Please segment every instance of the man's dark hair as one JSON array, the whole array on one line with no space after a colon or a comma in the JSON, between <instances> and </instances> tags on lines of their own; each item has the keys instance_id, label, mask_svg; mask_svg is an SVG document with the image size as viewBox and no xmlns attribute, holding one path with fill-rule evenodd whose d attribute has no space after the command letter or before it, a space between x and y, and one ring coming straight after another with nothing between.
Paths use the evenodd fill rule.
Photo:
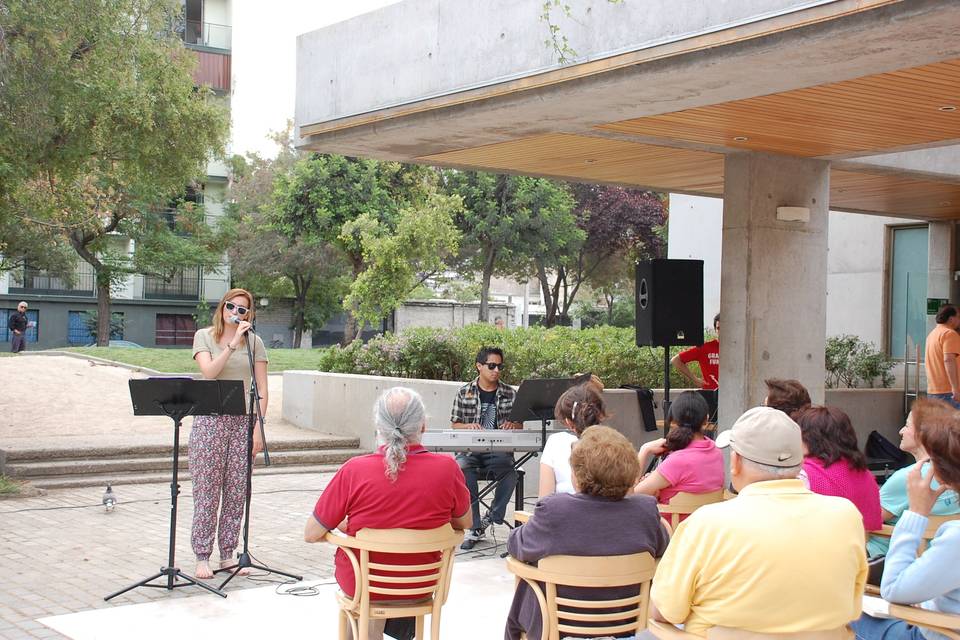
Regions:
<instances>
[{"instance_id":1,"label":"man's dark hair","mask_svg":"<svg viewBox=\"0 0 960 640\"><path fill-rule=\"evenodd\" d=\"M716 326L720 319L720 314L718 313L714 316L713 321L713 325Z\"/></svg>"},{"instance_id":2,"label":"man's dark hair","mask_svg":"<svg viewBox=\"0 0 960 640\"><path fill-rule=\"evenodd\" d=\"M811 404L811 399L807 390L799 381L791 379L779 379L771 378L764 381L767 387L767 397L766 406L779 410L790 416L799 410Z\"/></svg>"},{"instance_id":3,"label":"man's dark hair","mask_svg":"<svg viewBox=\"0 0 960 640\"><path fill-rule=\"evenodd\" d=\"M958 309L953 305L948 304L941 307L937 313L935 319L937 324L944 324L951 318L958 314Z\"/></svg>"},{"instance_id":4,"label":"man's dark hair","mask_svg":"<svg viewBox=\"0 0 960 640\"><path fill-rule=\"evenodd\" d=\"M479 351L476 357L476 363L482 364L486 362L489 355L498 355L504 362L504 355L502 349L496 347L484 346Z\"/></svg>"}]
</instances>

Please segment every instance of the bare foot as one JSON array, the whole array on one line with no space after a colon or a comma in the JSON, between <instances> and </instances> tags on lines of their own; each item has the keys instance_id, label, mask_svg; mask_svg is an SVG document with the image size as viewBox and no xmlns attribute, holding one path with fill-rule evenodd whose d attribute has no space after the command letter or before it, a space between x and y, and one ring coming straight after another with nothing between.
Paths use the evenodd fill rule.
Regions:
<instances>
[{"instance_id":1,"label":"bare foot","mask_svg":"<svg viewBox=\"0 0 960 640\"><path fill-rule=\"evenodd\" d=\"M210 568L207 560L198 560L194 574L197 579L209 579L213 578L213 573Z\"/></svg>"},{"instance_id":2,"label":"bare foot","mask_svg":"<svg viewBox=\"0 0 960 640\"><path fill-rule=\"evenodd\" d=\"M230 559L226 560L221 560L220 565L221 569L229 570L233 570L237 565L237 561ZM237 575L242 576L246 576L250 574L249 568L245 567L240 569L237 573Z\"/></svg>"}]
</instances>

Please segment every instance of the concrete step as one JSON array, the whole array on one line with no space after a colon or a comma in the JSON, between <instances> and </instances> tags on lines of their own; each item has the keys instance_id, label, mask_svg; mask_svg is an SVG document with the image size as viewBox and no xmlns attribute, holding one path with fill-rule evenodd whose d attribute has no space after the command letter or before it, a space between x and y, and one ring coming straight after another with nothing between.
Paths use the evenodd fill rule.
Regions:
<instances>
[{"instance_id":1,"label":"concrete step","mask_svg":"<svg viewBox=\"0 0 960 640\"><path fill-rule=\"evenodd\" d=\"M171 473L167 472L145 472L102 474L92 474L38 478L30 478L30 485L47 490L100 486L105 487L109 484L115 487L131 484L167 483L171 482ZM339 469L339 465L272 465L268 467L259 466L254 468L254 477L265 475L323 473L333 473ZM190 475L187 470L179 474L178 481L184 492L189 492ZM121 505L123 501L122 490L118 495Z\"/></svg>"},{"instance_id":2,"label":"concrete step","mask_svg":"<svg viewBox=\"0 0 960 640\"><path fill-rule=\"evenodd\" d=\"M42 461L8 462L4 471L9 477L31 480L38 478L75 475L167 471L171 469L172 458L168 455L158 455L147 457L65 459ZM324 449L279 451L272 449L270 453L272 466L309 465L338 465L353 457L367 452L355 448L351 449ZM186 454L179 457L179 469L188 469L188 460ZM262 465L262 458L258 463Z\"/></svg>"},{"instance_id":3,"label":"concrete step","mask_svg":"<svg viewBox=\"0 0 960 640\"><path fill-rule=\"evenodd\" d=\"M110 459L136 457L172 456L172 443L165 444L122 445L75 447L71 448L5 448L7 463L30 462L47 462L53 460L89 459ZM353 449L359 447L359 440L354 438L331 436L317 436L304 438L268 440L271 453L300 450ZM179 449L181 456L185 457L187 453L187 439L184 433Z\"/></svg>"}]
</instances>

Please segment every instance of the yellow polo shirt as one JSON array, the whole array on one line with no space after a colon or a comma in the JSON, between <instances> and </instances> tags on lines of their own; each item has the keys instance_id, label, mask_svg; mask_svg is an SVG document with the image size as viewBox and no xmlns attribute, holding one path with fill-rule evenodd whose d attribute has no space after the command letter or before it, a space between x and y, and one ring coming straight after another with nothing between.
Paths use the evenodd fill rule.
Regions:
<instances>
[{"instance_id":1,"label":"yellow polo shirt","mask_svg":"<svg viewBox=\"0 0 960 640\"><path fill-rule=\"evenodd\" d=\"M703 506L679 525L657 569L650 596L663 617L675 624L683 623L687 632L704 637L709 627L720 626L762 633L786 633L835 629L859 617L867 570L863 522L857 507L844 498L818 495L808 490L799 479L758 482L745 487L734 500Z\"/></svg>"}]
</instances>

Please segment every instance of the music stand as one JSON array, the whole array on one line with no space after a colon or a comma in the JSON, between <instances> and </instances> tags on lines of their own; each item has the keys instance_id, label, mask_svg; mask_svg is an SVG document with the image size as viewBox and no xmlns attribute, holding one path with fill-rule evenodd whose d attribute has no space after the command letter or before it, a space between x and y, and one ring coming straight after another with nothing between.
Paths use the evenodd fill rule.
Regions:
<instances>
[{"instance_id":1,"label":"music stand","mask_svg":"<svg viewBox=\"0 0 960 640\"><path fill-rule=\"evenodd\" d=\"M182 419L189 415L244 415L246 411L243 398L243 383L238 380L197 380L185 377L161 377L128 381L129 385L134 415L165 415L174 421L174 432L170 514L167 564L157 573L105 597L106 601L138 587L164 588L170 590L179 587L195 585L222 597L226 597L225 593L188 575L175 566L177 507L179 491L179 435ZM158 578L166 578L165 583L152 583ZM185 582L177 583L178 578Z\"/></svg>"},{"instance_id":2,"label":"music stand","mask_svg":"<svg viewBox=\"0 0 960 640\"><path fill-rule=\"evenodd\" d=\"M589 381L591 375L587 373L571 378L544 378L523 380L518 388L510 414L506 421L522 423L529 420L541 420L541 449L537 451L528 451L515 461L512 468L517 474L517 484L515 494L515 510L524 509L524 472L521 467L529 460L541 453L547 438L546 434L548 422L554 418L554 408L561 395L569 388ZM478 495L477 499L481 504L484 497L491 493L510 472L508 471L490 481Z\"/></svg>"}]
</instances>

